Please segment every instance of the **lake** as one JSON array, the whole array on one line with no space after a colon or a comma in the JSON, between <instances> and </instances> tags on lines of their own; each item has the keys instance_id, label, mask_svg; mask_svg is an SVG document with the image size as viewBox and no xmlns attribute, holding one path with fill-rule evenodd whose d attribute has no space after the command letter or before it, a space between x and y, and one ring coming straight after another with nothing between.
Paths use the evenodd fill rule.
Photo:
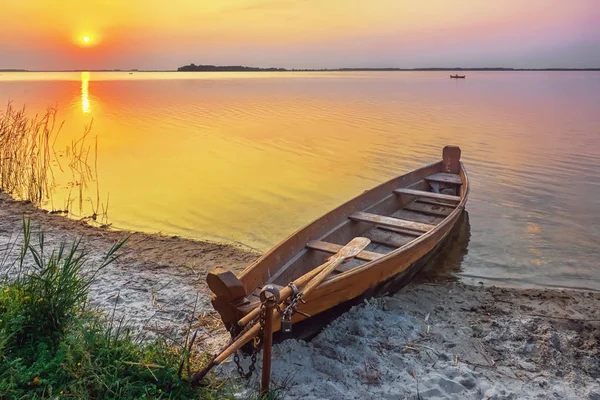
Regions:
<instances>
[{"instance_id":1,"label":"lake","mask_svg":"<svg viewBox=\"0 0 600 400\"><path fill-rule=\"evenodd\" d=\"M50 105L58 108L58 119L65 122L54 146L61 152L92 123L86 143L91 146L98 180L87 185L80 207L73 207L74 217L91 214L90 208L106 208L108 219L114 227L202 239L241 243L264 251L300 227L366 189L416 167L440 159L443 145L459 145L472 185L467 209L470 237L456 273L466 281L515 286L551 286L600 289L600 72L468 72L465 80L450 79L447 72L200 73L154 72L0 73L0 100L36 113ZM73 200L73 177L56 167L57 188L46 208L60 209Z\"/></svg>"}]
</instances>

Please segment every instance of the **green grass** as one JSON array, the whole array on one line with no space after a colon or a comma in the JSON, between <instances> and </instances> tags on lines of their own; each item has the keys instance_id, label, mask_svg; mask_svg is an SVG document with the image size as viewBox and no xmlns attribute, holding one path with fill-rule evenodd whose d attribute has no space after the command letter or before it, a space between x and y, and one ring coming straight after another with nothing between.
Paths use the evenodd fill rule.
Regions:
<instances>
[{"instance_id":1,"label":"green grass","mask_svg":"<svg viewBox=\"0 0 600 400\"><path fill-rule=\"evenodd\" d=\"M116 243L96 269L89 272L87 256L78 240L70 246L63 245L49 255L44 253L44 236L40 233L36 246L32 244L29 222L24 220L22 255L14 267L14 279L0 283L0 399L29 399L64 398L93 399L155 399L230 398L227 385L215 380L207 387L192 390L186 372L179 376L179 367L185 354L161 339L142 344L136 341L127 329L87 307L87 297L90 286L96 274L118 258L118 252L124 242ZM33 269L25 264L28 259L33 259Z\"/></svg>"}]
</instances>

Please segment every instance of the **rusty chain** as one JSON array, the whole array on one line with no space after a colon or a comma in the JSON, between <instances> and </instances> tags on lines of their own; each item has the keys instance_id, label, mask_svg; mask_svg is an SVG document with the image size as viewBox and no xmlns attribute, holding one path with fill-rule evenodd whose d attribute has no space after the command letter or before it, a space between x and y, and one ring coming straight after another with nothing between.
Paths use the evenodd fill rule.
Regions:
<instances>
[{"instance_id":1,"label":"rusty chain","mask_svg":"<svg viewBox=\"0 0 600 400\"><path fill-rule=\"evenodd\" d=\"M255 340L251 357L251 362L247 372L245 372L240 362L239 352L237 350L234 354L234 361L237 367L237 371L240 376L241 377L247 380L251 377L256 368L257 355L262 345L264 334L264 327L266 312L264 304L262 304L259 317L260 329L258 335Z\"/></svg>"},{"instance_id":2,"label":"rusty chain","mask_svg":"<svg viewBox=\"0 0 600 400\"><path fill-rule=\"evenodd\" d=\"M283 319L287 320L291 320L291 317L294 312L296 312L296 308L298 304L298 303L302 301L302 293L297 293L297 289L289 302L287 306L283 311L283 313L280 309L280 313L282 314Z\"/></svg>"}]
</instances>

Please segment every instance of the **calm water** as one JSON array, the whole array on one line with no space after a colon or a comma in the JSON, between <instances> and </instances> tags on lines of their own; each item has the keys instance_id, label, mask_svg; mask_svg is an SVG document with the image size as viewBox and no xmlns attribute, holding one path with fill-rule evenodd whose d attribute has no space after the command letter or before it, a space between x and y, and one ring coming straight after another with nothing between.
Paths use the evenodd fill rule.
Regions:
<instances>
[{"instance_id":1,"label":"calm water","mask_svg":"<svg viewBox=\"0 0 600 400\"><path fill-rule=\"evenodd\" d=\"M600 289L600 74L593 72L528 72L468 73L467 80L451 80L445 72L399 72L393 73L286 73L282 74L210 73L0 73L0 101L12 100L14 105L26 104L31 112L43 110L47 105L56 105L65 124L56 145L61 149L93 120L92 136L98 136L98 184L89 185L89 196L108 203L108 217L115 227L216 240L235 241L265 250L316 217L376 184L426 163L438 160L444 144L459 144L473 185L468 205L470 238L459 274L467 280L513 285L541 285ZM59 188L47 208L60 208L67 200L68 177L57 173Z\"/></svg>"}]
</instances>

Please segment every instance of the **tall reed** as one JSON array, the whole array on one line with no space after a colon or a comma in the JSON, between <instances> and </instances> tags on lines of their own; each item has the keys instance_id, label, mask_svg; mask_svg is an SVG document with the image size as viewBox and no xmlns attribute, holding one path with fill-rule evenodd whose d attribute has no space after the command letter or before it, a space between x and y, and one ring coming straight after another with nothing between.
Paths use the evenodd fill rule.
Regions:
<instances>
[{"instance_id":1,"label":"tall reed","mask_svg":"<svg viewBox=\"0 0 600 400\"><path fill-rule=\"evenodd\" d=\"M43 116L28 117L24 109L15 109L10 102L4 111L0 112L0 190L22 200L28 200L38 206L48 199L54 184L51 168L52 157L51 152L52 145L62 126L56 122L56 109L48 108Z\"/></svg>"}]
</instances>

